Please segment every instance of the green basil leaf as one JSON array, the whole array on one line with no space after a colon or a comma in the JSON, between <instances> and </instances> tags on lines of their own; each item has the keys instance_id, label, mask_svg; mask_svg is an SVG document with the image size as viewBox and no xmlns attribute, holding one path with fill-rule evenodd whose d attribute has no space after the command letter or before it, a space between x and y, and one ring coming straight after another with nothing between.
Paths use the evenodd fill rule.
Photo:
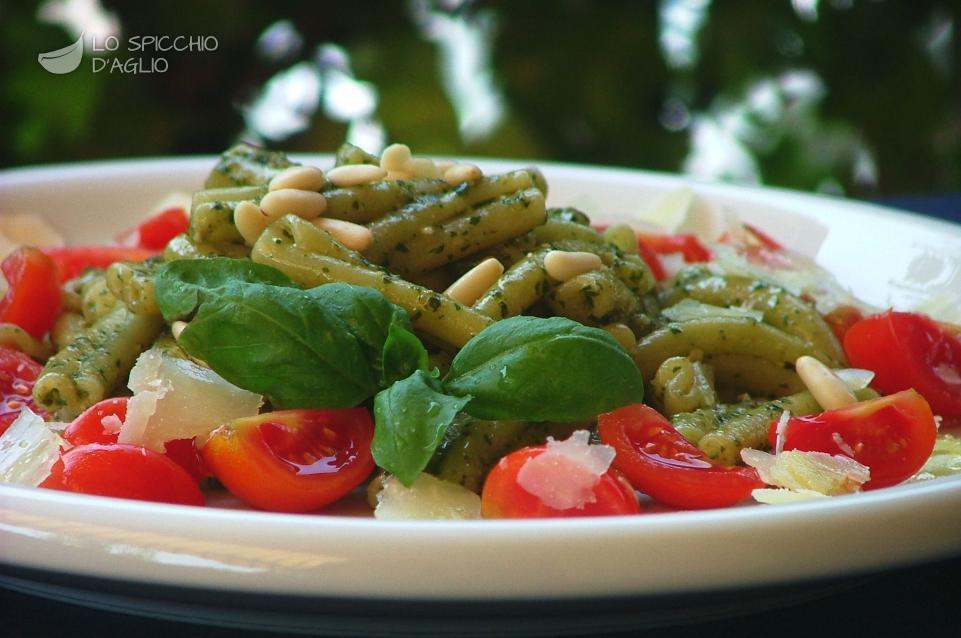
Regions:
<instances>
[{"instance_id":1,"label":"green basil leaf","mask_svg":"<svg viewBox=\"0 0 961 638\"><path fill-rule=\"evenodd\" d=\"M592 418L599 414L643 399L643 382L640 372L628 353L607 332L560 317L544 318L521 316L496 322L469 341L454 359L442 385L447 393L474 397L464 410L476 418L489 420L510 419L537 421L572 421Z\"/></svg>"},{"instance_id":2,"label":"green basil leaf","mask_svg":"<svg viewBox=\"0 0 961 638\"><path fill-rule=\"evenodd\" d=\"M158 269L155 279L156 298L161 311L167 321L187 318L197 309L203 292L241 283L257 283L296 288L296 284L282 272L272 267L245 260L217 257L212 258L180 260L163 264Z\"/></svg>"},{"instance_id":3,"label":"green basil leaf","mask_svg":"<svg viewBox=\"0 0 961 638\"><path fill-rule=\"evenodd\" d=\"M400 310L392 316L387 337L383 343L382 356L381 377L380 382L383 387L387 387L395 382L408 377L416 370L427 370L428 364L428 354L426 349L410 328L410 323L405 311Z\"/></svg>"},{"instance_id":4,"label":"green basil leaf","mask_svg":"<svg viewBox=\"0 0 961 638\"><path fill-rule=\"evenodd\" d=\"M358 338L377 375L381 387L386 387L395 381L408 377L415 369L427 369L427 351L412 331L407 313L401 308L390 302L379 292L373 289L347 284L328 284L314 289L316 296L325 306L346 323L351 332Z\"/></svg>"},{"instance_id":5,"label":"green basil leaf","mask_svg":"<svg viewBox=\"0 0 961 638\"><path fill-rule=\"evenodd\" d=\"M429 373L418 369L407 378L399 381L377 394L374 401L375 429L371 450L377 465L395 475L403 484L410 486L419 474L426 466L456 415L470 400L470 396L454 397L444 393L438 380Z\"/></svg>"},{"instance_id":6,"label":"green basil leaf","mask_svg":"<svg viewBox=\"0 0 961 638\"><path fill-rule=\"evenodd\" d=\"M236 284L202 292L198 311L178 338L178 343L191 355L203 360L216 372L235 385L265 395L277 408L348 407L356 405L374 394L379 387L371 366L358 340L343 321L316 298L315 291L260 284Z\"/></svg>"}]
</instances>

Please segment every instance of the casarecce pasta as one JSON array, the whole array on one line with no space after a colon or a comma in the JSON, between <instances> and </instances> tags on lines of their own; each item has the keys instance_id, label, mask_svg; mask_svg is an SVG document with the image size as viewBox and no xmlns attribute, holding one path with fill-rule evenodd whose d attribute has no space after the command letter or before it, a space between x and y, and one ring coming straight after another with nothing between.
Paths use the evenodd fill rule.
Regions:
<instances>
[{"instance_id":1,"label":"casarecce pasta","mask_svg":"<svg viewBox=\"0 0 961 638\"><path fill-rule=\"evenodd\" d=\"M847 366L845 350L814 304L773 281L725 271L713 262L690 265L666 276L652 271L652 258L629 225L598 227L579 209L550 207L544 174L532 167L486 176L475 166L415 158L393 146L381 158L346 144L336 155L335 170L303 167L283 154L242 145L227 150L193 198L186 231L168 240L162 253L144 261L120 261L84 272L65 286L63 310L48 333L54 349L34 385L34 401L59 419L70 420L105 398L141 389L138 357L156 367L194 366L196 375L220 373L249 406L262 400L280 415L287 408L373 409L382 438L382 421L418 421L391 443L369 442L380 468L410 484L422 472L480 493L490 472L516 451L570 437L571 446L609 445L604 422L627 397L656 406L691 449L679 455L703 455L702 467L739 466L744 448L770 448L772 420L820 414L824 409L794 365L805 356L829 372ZM833 395L854 403L879 396L860 381L849 391L841 380ZM50 353L11 328L6 338L41 358ZM325 386L310 385L309 369L297 361L298 348L315 364ZM587 414L568 399L605 406ZM125 421L120 441L140 441ZM436 431L415 430L433 419L444 419ZM628 381L608 374L625 369Z\"/></svg>"}]
</instances>

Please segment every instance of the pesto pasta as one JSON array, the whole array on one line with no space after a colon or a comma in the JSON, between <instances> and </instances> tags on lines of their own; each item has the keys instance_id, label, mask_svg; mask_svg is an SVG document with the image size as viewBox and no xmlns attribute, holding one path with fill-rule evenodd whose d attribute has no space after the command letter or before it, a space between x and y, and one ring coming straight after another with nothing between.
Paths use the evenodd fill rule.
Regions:
<instances>
[{"instance_id":1,"label":"pesto pasta","mask_svg":"<svg viewBox=\"0 0 961 638\"><path fill-rule=\"evenodd\" d=\"M818 450L785 441L788 422L806 416L828 421L887 410L889 401L926 419L920 395L907 391L883 397L869 387L871 372L845 369L848 354L818 306L772 269L735 268L710 254L723 248L743 256L769 240L755 234L752 245L736 243L753 229L729 215L730 232L700 238L685 234L653 239L630 224L596 225L595 211L552 206L544 173L529 167L492 175L469 163L412 156L408 147L393 144L378 154L344 143L326 169L296 162L282 152L240 144L224 152L162 242L116 245L77 269L55 264L48 321L40 332L15 323L0 323L0 345L31 359L39 373L20 389L46 417L69 422L108 397L124 407L120 414L92 412L97 434L162 455L171 440L199 446L219 483L253 507L294 512L317 511L361 486L379 468L370 490L377 514L396 493L416 501L423 477L453 517L638 513L637 490L668 507L695 508L719 505L671 472L724 475L735 488L722 505L743 501L765 483L804 496L808 484L770 479L769 468L793 458L783 448L831 466L846 463L830 490L853 491L871 485L861 448L879 444L839 432ZM337 488L307 486L308 476L336 473ZM288 479L298 486L276 498L259 483L283 491ZM651 482L637 466L665 476ZM196 505L200 489L178 502ZM228 457L242 447L253 459Z\"/></svg>"}]
</instances>

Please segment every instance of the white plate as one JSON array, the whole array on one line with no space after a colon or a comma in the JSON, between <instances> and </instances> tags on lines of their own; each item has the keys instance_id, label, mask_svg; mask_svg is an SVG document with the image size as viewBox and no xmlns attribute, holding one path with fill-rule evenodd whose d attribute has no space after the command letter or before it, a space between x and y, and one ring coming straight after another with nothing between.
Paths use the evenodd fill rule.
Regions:
<instances>
[{"instance_id":1,"label":"white plate","mask_svg":"<svg viewBox=\"0 0 961 638\"><path fill-rule=\"evenodd\" d=\"M0 562L16 567L145 583L269 594L399 600L502 600L655 595L718 591L862 573L961 553L961 476L863 494L791 505L578 520L446 522L384 522L350 516L273 514L240 510L159 505L0 485ZM935 289L961 291L961 227L858 203L776 190L693 183L694 190L733 206L743 217L802 250L817 250L816 258L867 301L882 306L906 306ZM213 162L212 158L101 163L16 170L0 174L0 211L43 213L76 242L95 242L113 236L170 191L196 189ZM685 182L676 177L621 170L545 165L553 204L579 205L598 220L610 221L650 204L652 199ZM491 171L517 166L518 162L480 162Z\"/></svg>"}]
</instances>

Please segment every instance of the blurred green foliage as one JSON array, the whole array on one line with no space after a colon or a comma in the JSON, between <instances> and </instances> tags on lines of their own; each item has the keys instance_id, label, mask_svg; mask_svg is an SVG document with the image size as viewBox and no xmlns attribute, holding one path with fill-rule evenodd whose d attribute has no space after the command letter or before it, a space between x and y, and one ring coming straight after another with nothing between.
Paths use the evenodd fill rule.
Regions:
<instances>
[{"instance_id":1,"label":"blurred green foliage","mask_svg":"<svg viewBox=\"0 0 961 638\"><path fill-rule=\"evenodd\" d=\"M961 9L957 2L849 0L817 3L817 19L804 18L789 1L716 0L708 6L703 28L695 33L696 55L690 64L671 63L659 42L659 16L668 2L549 0L456 2L281 2L173 0L161 3L102 3L118 16L125 36L137 34L213 34L219 39L217 51L166 54L170 70L161 74L125 75L92 72L88 60L72 75L51 75L38 66L36 54L66 46L73 38L62 27L37 21L38 0L0 4L0 163L5 166L105 158L218 152L245 133L242 108L274 74L300 61L313 60L318 47L330 42L349 52L354 75L377 89L376 116L390 141L406 141L416 153L508 156L628 166L672 172L692 167L697 122L720 125L749 157L757 178L765 183L808 190L833 188L857 195L961 190ZM503 119L487 137L471 138L460 135L457 114L441 77L442 48L424 37L424 11L490 24L493 84L506 105ZM304 130L270 145L304 151L330 151L344 138L348 126L317 111ZM271 61L255 51L255 41L271 24L287 19L304 39L297 52ZM802 104L790 97L786 74L801 70L820 81L822 92ZM773 114L756 98L761 86L782 102ZM721 168L716 176L743 180L745 174ZM950 37L946 46L933 47L939 29Z\"/></svg>"}]
</instances>

